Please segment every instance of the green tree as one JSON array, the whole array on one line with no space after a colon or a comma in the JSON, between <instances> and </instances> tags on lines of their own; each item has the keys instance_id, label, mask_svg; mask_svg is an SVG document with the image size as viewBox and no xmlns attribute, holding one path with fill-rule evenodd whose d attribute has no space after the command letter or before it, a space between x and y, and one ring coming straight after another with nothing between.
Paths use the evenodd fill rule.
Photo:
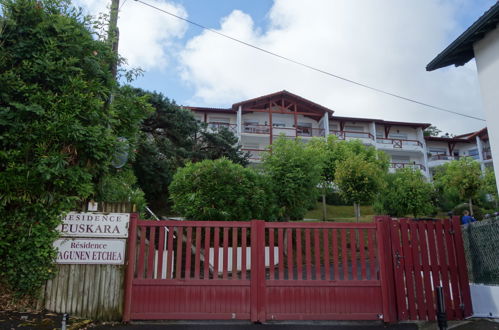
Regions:
<instances>
[{"instance_id":1,"label":"green tree","mask_svg":"<svg viewBox=\"0 0 499 330\"><path fill-rule=\"evenodd\" d=\"M365 158L363 154L358 154L350 153L346 159L338 163L335 176L335 183L344 199L354 204L355 213L357 221L359 221L360 213L360 203L371 203L376 195L382 187L384 173L377 163Z\"/></svg>"},{"instance_id":2,"label":"green tree","mask_svg":"<svg viewBox=\"0 0 499 330\"><path fill-rule=\"evenodd\" d=\"M280 218L288 221L292 219L302 219L308 208L317 200L317 188L321 180L322 168L322 164L321 155L313 148L309 147L299 139L290 140L283 137L280 137L274 141L269 150L263 157L263 168L269 179L275 195L277 204L279 211Z\"/></svg>"},{"instance_id":3,"label":"green tree","mask_svg":"<svg viewBox=\"0 0 499 330\"><path fill-rule=\"evenodd\" d=\"M433 136L435 137L439 135L442 131L435 126L433 125L432 125L428 127L423 131L424 136Z\"/></svg>"},{"instance_id":4,"label":"green tree","mask_svg":"<svg viewBox=\"0 0 499 330\"><path fill-rule=\"evenodd\" d=\"M378 196L375 206L375 210L380 214L387 214L396 217L402 217L410 214L415 217L432 214L435 210L433 203L433 198L434 192L433 185L427 181L421 171L407 168L398 170L394 173L391 173L386 176L386 184L383 191Z\"/></svg>"},{"instance_id":5,"label":"green tree","mask_svg":"<svg viewBox=\"0 0 499 330\"><path fill-rule=\"evenodd\" d=\"M0 188L0 277L13 289L20 293L32 293L51 276L53 259L56 254L51 245L58 234L54 229L59 224L62 213L71 209L94 192L94 182L109 168L109 154L115 149L116 139L110 124L113 120L112 113L105 111L104 105L110 90L115 87L114 80L108 69L110 61L116 59L107 44L95 39L89 28L91 22L63 1L0 0L3 28L0 38Z\"/></svg>"},{"instance_id":6,"label":"green tree","mask_svg":"<svg viewBox=\"0 0 499 330\"><path fill-rule=\"evenodd\" d=\"M456 193L462 201L468 201L471 215L473 215L472 199L475 198L481 189L483 184L482 173L478 162L469 157L465 157L458 160L455 160L445 164L435 174L434 179L436 186L450 194Z\"/></svg>"},{"instance_id":7,"label":"green tree","mask_svg":"<svg viewBox=\"0 0 499 330\"><path fill-rule=\"evenodd\" d=\"M143 133L140 140L136 159L133 165L140 186L145 193L146 199L153 210L159 213L166 211L169 200L168 188L172 181L175 171L189 161L196 162L206 159L214 159L225 157L236 163L246 165L248 157L241 150L233 133L226 130L221 130L213 132L207 129L206 124L197 122L190 110L183 109L170 99L159 93L135 89L136 94L146 98L155 111L148 116L143 122L141 129Z\"/></svg>"},{"instance_id":8,"label":"green tree","mask_svg":"<svg viewBox=\"0 0 499 330\"><path fill-rule=\"evenodd\" d=\"M178 169L169 188L174 210L186 218L196 220L229 221L244 221L256 219L274 220L273 198L265 178L253 170L234 163L225 158L214 160L206 160L196 163L187 163L186 166Z\"/></svg>"},{"instance_id":9,"label":"green tree","mask_svg":"<svg viewBox=\"0 0 499 330\"><path fill-rule=\"evenodd\" d=\"M381 151L377 151L374 147L366 146L359 140L355 139L346 141L339 141L334 135L329 135L327 139L317 138L310 141L309 146L317 153L321 154L322 166L322 174L321 185L323 198L323 218L327 219L325 198L327 191L327 187L334 189L334 182L336 174L336 170L338 166L352 155L360 155L363 159L376 165L384 174L388 169L388 159L387 154Z\"/></svg>"},{"instance_id":10,"label":"green tree","mask_svg":"<svg viewBox=\"0 0 499 330\"><path fill-rule=\"evenodd\" d=\"M483 177L483 192L488 195L489 195L491 200L495 203L496 209L499 201L498 197L498 193L495 175L494 170L491 168L487 168Z\"/></svg>"}]
</instances>

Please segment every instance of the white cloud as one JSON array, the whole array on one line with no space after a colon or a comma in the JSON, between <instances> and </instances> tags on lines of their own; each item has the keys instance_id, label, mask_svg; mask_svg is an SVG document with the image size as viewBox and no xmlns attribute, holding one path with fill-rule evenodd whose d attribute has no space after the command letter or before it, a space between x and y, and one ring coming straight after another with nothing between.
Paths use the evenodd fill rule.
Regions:
<instances>
[{"instance_id":1,"label":"white cloud","mask_svg":"<svg viewBox=\"0 0 499 330\"><path fill-rule=\"evenodd\" d=\"M276 0L269 14L269 28L262 32L254 26L252 18L243 12L236 10L221 20L219 31L247 42L335 74L408 97L477 116L483 116L474 62L462 68L449 68L431 72L425 72L425 65L448 44L451 34L456 33L456 10L448 3L432 0L406 1L388 0L384 1L318 0ZM435 123L444 131L460 133L481 128L485 123L429 110L420 106L379 94L289 63L205 31L188 42L181 54L182 78L194 87L195 93L190 105L227 106L242 100L285 89L333 109L337 115Z\"/></svg>"},{"instance_id":2,"label":"white cloud","mask_svg":"<svg viewBox=\"0 0 499 330\"><path fill-rule=\"evenodd\" d=\"M126 58L127 62L130 67L140 67L145 70L158 69L164 69L168 63L168 50L174 46L173 44L177 39L182 38L187 28L186 23L132 0L125 1L121 0L122 8L119 14L118 26L120 31L119 50L120 54ZM100 13L108 13L111 1L95 0L81 0L77 2L91 14L96 16ZM158 0L148 0L148 3L182 17L188 17L185 9L180 5L170 2Z\"/></svg>"}]
</instances>

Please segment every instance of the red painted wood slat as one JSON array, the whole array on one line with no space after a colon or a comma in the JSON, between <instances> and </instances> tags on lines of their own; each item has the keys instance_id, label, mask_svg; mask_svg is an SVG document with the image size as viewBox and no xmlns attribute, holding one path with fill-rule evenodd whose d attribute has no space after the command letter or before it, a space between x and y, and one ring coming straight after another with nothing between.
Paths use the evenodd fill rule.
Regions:
<instances>
[{"instance_id":1,"label":"red painted wood slat","mask_svg":"<svg viewBox=\"0 0 499 330\"><path fill-rule=\"evenodd\" d=\"M153 276L154 265L155 247L155 236L156 230L155 226L150 228L149 245L148 252L147 273L147 278L152 278Z\"/></svg>"},{"instance_id":2,"label":"red painted wood slat","mask_svg":"<svg viewBox=\"0 0 499 330\"><path fill-rule=\"evenodd\" d=\"M415 293L414 283L413 268L412 246L409 237L409 228L407 219L400 219L401 226L400 227L401 232L403 255L405 260L404 267L405 280L406 284L407 296L408 301L407 301L409 312L409 316L411 320L417 320L416 300Z\"/></svg>"},{"instance_id":3,"label":"red painted wood slat","mask_svg":"<svg viewBox=\"0 0 499 330\"><path fill-rule=\"evenodd\" d=\"M269 243L269 276L271 280L275 280L275 269L274 250L274 229L269 227L268 231Z\"/></svg>"},{"instance_id":4,"label":"red painted wood slat","mask_svg":"<svg viewBox=\"0 0 499 330\"><path fill-rule=\"evenodd\" d=\"M329 230L327 229L323 229L323 249L322 247L324 261L325 275L325 280L330 280L330 256L329 237Z\"/></svg>"},{"instance_id":5,"label":"red painted wood slat","mask_svg":"<svg viewBox=\"0 0 499 330\"><path fill-rule=\"evenodd\" d=\"M413 266L414 271L415 289L415 297L417 304L418 320L427 320L427 307L424 301L423 279L421 274L422 270L421 263L420 245L420 241L418 233L418 225L425 225L422 223L417 223L414 221L410 221L409 226L411 243Z\"/></svg>"},{"instance_id":6,"label":"red painted wood slat","mask_svg":"<svg viewBox=\"0 0 499 330\"><path fill-rule=\"evenodd\" d=\"M279 280L285 279L284 278L284 253L283 234L283 229L279 227L278 232L278 249L279 257L278 272L278 276Z\"/></svg>"},{"instance_id":7,"label":"red painted wood slat","mask_svg":"<svg viewBox=\"0 0 499 330\"><path fill-rule=\"evenodd\" d=\"M342 260L343 276L343 280L347 280L349 279L348 272L348 267L347 248L347 230L345 229L341 229L342 252Z\"/></svg>"},{"instance_id":8,"label":"red painted wood slat","mask_svg":"<svg viewBox=\"0 0 499 330\"><path fill-rule=\"evenodd\" d=\"M430 264L430 260L428 248L427 223L426 221L418 224L419 236L418 234L421 250L422 267L423 279L423 286L425 301L425 305L427 309L427 319L432 321L436 319L436 307L435 302L433 298L433 292L431 278L432 278Z\"/></svg>"},{"instance_id":9,"label":"red painted wood slat","mask_svg":"<svg viewBox=\"0 0 499 330\"><path fill-rule=\"evenodd\" d=\"M304 279L302 263L302 252L303 254L302 247L302 233L300 228L296 228L295 234L296 244L295 242L296 249L296 253L297 273L297 278L298 280L302 280Z\"/></svg>"},{"instance_id":10,"label":"red painted wood slat","mask_svg":"<svg viewBox=\"0 0 499 330\"><path fill-rule=\"evenodd\" d=\"M180 279L183 277L181 276L182 270L182 257L183 235L183 231L184 227L177 227L176 230L177 242L176 251L176 266L175 277L176 279Z\"/></svg>"},{"instance_id":11,"label":"red painted wood slat","mask_svg":"<svg viewBox=\"0 0 499 330\"><path fill-rule=\"evenodd\" d=\"M336 229L331 229L332 233L333 247L332 246L333 252L333 263L334 271L334 280L337 281L340 279L339 270L339 259L338 246L339 248L338 241L338 230Z\"/></svg>"},{"instance_id":12,"label":"red painted wood slat","mask_svg":"<svg viewBox=\"0 0 499 330\"><path fill-rule=\"evenodd\" d=\"M450 281L449 285L452 292L452 301L454 313L456 319L463 319L463 312L461 308L461 299L459 289L459 277L456 259L455 252L454 240L453 239L454 233L450 219L444 219L444 227L446 238L447 254L447 258L449 269L450 277Z\"/></svg>"},{"instance_id":13,"label":"red painted wood slat","mask_svg":"<svg viewBox=\"0 0 499 330\"><path fill-rule=\"evenodd\" d=\"M158 256L156 268L157 277L155 278L161 279L163 274L163 260L165 248L165 227L158 227L159 229L158 253Z\"/></svg>"},{"instance_id":14,"label":"red painted wood slat","mask_svg":"<svg viewBox=\"0 0 499 330\"><path fill-rule=\"evenodd\" d=\"M224 229L223 227L223 264L222 269L223 279L228 279L228 255L229 235L229 228L225 227Z\"/></svg>"},{"instance_id":15,"label":"red painted wood slat","mask_svg":"<svg viewBox=\"0 0 499 330\"><path fill-rule=\"evenodd\" d=\"M311 248L310 233L310 229L306 228L308 229L305 229L305 261L306 273L306 277L307 281L312 279L311 262Z\"/></svg>"},{"instance_id":16,"label":"red painted wood slat","mask_svg":"<svg viewBox=\"0 0 499 330\"><path fill-rule=\"evenodd\" d=\"M194 270L194 279L199 279L200 275L200 267L201 267L200 263L201 243L201 227L196 227L195 236L195 249Z\"/></svg>"},{"instance_id":17,"label":"red painted wood slat","mask_svg":"<svg viewBox=\"0 0 499 330\"><path fill-rule=\"evenodd\" d=\"M359 230L359 240L360 256L361 276L360 280L361 279L366 279L366 267L365 248L365 234L366 234L365 230Z\"/></svg>"},{"instance_id":18,"label":"red painted wood slat","mask_svg":"<svg viewBox=\"0 0 499 330\"><path fill-rule=\"evenodd\" d=\"M288 279L291 280L293 279L293 244L292 233L292 229L288 229L287 232L287 270Z\"/></svg>"},{"instance_id":19,"label":"red painted wood slat","mask_svg":"<svg viewBox=\"0 0 499 330\"><path fill-rule=\"evenodd\" d=\"M137 277L139 278L143 278L144 276L145 262L145 249L146 233L147 227L143 226L140 227L140 238L139 257L137 263Z\"/></svg>"},{"instance_id":20,"label":"red painted wood slat","mask_svg":"<svg viewBox=\"0 0 499 330\"><path fill-rule=\"evenodd\" d=\"M214 245L213 252L214 256L213 269L213 277L214 279L218 279L220 270L219 269L219 244L220 228L215 228L214 231Z\"/></svg>"},{"instance_id":21,"label":"red painted wood slat","mask_svg":"<svg viewBox=\"0 0 499 330\"><path fill-rule=\"evenodd\" d=\"M241 272L242 278L244 281L247 277L247 230L246 228L242 228L241 239L242 240L241 247L242 251L241 258L242 256L241 265Z\"/></svg>"},{"instance_id":22,"label":"red painted wood slat","mask_svg":"<svg viewBox=\"0 0 499 330\"><path fill-rule=\"evenodd\" d=\"M353 281L358 279L357 266L357 256L356 249L357 251L356 245L357 247L356 233L356 229L351 229L350 231L351 259L352 277Z\"/></svg>"},{"instance_id":23,"label":"red painted wood slat","mask_svg":"<svg viewBox=\"0 0 499 330\"><path fill-rule=\"evenodd\" d=\"M315 262L314 260L315 268L315 279L320 281L321 277L321 257L320 242L319 229L314 229L314 248Z\"/></svg>"},{"instance_id":24,"label":"red painted wood slat","mask_svg":"<svg viewBox=\"0 0 499 330\"><path fill-rule=\"evenodd\" d=\"M185 248L185 257L184 278L186 279L190 279L191 277L191 265L192 245L192 227L187 227L186 247Z\"/></svg>"},{"instance_id":25,"label":"red painted wood slat","mask_svg":"<svg viewBox=\"0 0 499 330\"><path fill-rule=\"evenodd\" d=\"M237 279L237 273L238 275L237 266L237 258L238 252L237 254L238 248L238 228L233 226L232 231L232 259L231 278L233 279Z\"/></svg>"},{"instance_id":26,"label":"red painted wood slat","mask_svg":"<svg viewBox=\"0 0 499 330\"><path fill-rule=\"evenodd\" d=\"M166 277L168 279L173 278L173 256L174 252L173 248L174 238L174 227L166 227L169 229L167 239L167 244L168 248L167 253L167 258Z\"/></svg>"},{"instance_id":27,"label":"red painted wood slat","mask_svg":"<svg viewBox=\"0 0 499 330\"><path fill-rule=\"evenodd\" d=\"M454 319L454 311L452 307L452 303L450 293L449 284L449 280L448 267L446 257L446 247L444 243L445 241L445 234L443 226L442 221L437 221L435 228L435 233L436 237L439 260L441 279L441 285L442 285L445 298L447 319Z\"/></svg>"}]
</instances>

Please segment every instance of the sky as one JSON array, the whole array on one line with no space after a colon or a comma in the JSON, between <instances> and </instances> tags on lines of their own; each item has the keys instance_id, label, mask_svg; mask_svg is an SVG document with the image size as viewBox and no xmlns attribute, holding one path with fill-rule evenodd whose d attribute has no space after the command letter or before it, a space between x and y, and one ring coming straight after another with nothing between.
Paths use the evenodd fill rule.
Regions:
<instances>
[{"instance_id":1,"label":"sky","mask_svg":"<svg viewBox=\"0 0 499 330\"><path fill-rule=\"evenodd\" d=\"M473 116L484 117L474 59L462 67L451 67L429 72L424 67L441 51L489 8L494 4L496 0L420 0L416 1L382 0L376 1L356 0L142 0L145 2L245 42L328 72L399 95ZM485 126L485 122L441 112L375 92L296 65L234 42L132 0L122 0L118 24L120 31L119 53L126 58L128 68L142 68L145 74L132 82L134 86L162 93L179 104L193 106L228 107L237 102L282 90L287 90L334 110L337 116L373 118L388 120L432 123L444 132L460 134L480 129ZM93 15L108 11L110 0L78 0L77 4Z\"/></svg>"}]
</instances>

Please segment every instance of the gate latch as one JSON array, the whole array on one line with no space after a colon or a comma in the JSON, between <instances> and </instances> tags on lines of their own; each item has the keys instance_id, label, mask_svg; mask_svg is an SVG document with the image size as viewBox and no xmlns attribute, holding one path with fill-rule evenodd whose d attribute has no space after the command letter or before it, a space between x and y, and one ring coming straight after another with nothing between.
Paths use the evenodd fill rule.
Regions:
<instances>
[{"instance_id":1,"label":"gate latch","mask_svg":"<svg viewBox=\"0 0 499 330\"><path fill-rule=\"evenodd\" d=\"M396 261L397 267L399 267L401 262L401 259L405 257L401 255L400 255L399 251L396 251L395 254Z\"/></svg>"}]
</instances>

